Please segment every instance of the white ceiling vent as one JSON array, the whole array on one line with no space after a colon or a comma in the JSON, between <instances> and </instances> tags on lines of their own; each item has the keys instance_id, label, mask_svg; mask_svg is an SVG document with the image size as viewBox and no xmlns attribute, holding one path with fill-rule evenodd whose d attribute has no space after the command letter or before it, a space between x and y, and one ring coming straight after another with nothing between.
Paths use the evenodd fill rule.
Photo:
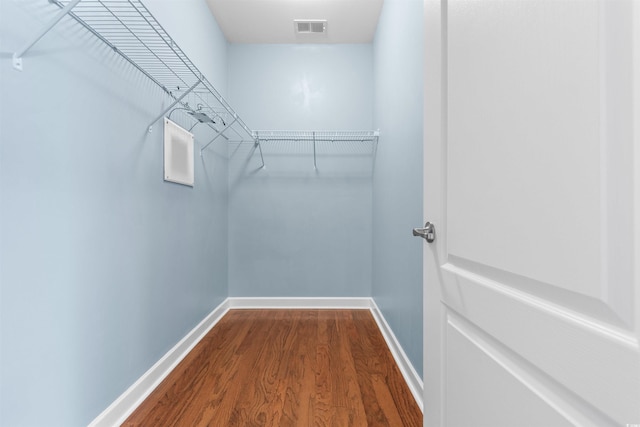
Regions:
<instances>
[{"instance_id":1,"label":"white ceiling vent","mask_svg":"<svg viewBox=\"0 0 640 427\"><path fill-rule=\"evenodd\" d=\"M327 27L327 20L319 20L299 19L295 19L294 22L294 30L297 35L326 35Z\"/></svg>"}]
</instances>

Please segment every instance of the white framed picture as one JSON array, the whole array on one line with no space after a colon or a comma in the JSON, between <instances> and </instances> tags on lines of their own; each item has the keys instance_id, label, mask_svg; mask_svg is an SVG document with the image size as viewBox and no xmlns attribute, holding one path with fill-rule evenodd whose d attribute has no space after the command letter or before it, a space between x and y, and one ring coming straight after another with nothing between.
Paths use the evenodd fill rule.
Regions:
<instances>
[{"instance_id":1,"label":"white framed picture","mask_svg":"<svg viewBox=\"0 0 640 427\"><path fill-rule=\"evenodd\" d=\"M193 187L194 185L194 135L167 118L164 118L164 180Z\"/></svg>"}]
</instances>

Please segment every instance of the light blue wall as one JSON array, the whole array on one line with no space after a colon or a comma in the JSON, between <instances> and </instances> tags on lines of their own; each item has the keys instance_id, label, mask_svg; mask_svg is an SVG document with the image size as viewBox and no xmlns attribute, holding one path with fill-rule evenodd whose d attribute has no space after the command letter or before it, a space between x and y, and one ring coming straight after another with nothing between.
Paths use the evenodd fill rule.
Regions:
<instances>
[{"instance_id":1,"label":"light blue wall","mask_svg":"<svg viewBox=\"0 0 640 427\"><path fill-rule=\"evenodd\" d=\"M374 240L372 293L376 302L417 371L422 374L422 240L411 236L411 229L422 224L422 200L423 46L423 8L421 0L385 0L374 42L375 78L374 125L380 128L381 135L376 159L373 183L373 218Z\"/></svg>"},{"instance_id":2,"label":"light blue wall","mask_svg":"<svg viewBox=\"0 0 640 427\"><path fill-rule=\"evenodd\" d=\"M313 149L310 143L271 143L262 144L266 168L260 170L260 157L251 144L230 147L229 210L229 288L231 296L298 296L309 297L332 296L371 296L372 144L353 143L349 144L327 143L318 145L317 172L313 167ZM372 45L229 45L229 99L251 128L258 129L372 129L373 78Z\"/></svg>"},{"instance_id":3,"label":"light blue wall","mask_svg":"<svg viewBox=\"0 0 640 427\"><path fill-rule=\"evenodd\" d=\"M196 157L196 188L163 183L163 152L159 125L150 135L145 128L167 100L158 88L70 19L64 21L36 45L25 57L23 73L11 68L11 53L27 41L57 8L42 0L0 0L0 246L1 318L0 425L13 426L79 426L88 424L227 296L227 146L223 143ZM226 88L226 46L204 1L145 1L181 45L189 52L214 84ZM210 135L196 127L196 146ZM200 34L195 40L190 32Z\"/></svg>"}]
</instances>

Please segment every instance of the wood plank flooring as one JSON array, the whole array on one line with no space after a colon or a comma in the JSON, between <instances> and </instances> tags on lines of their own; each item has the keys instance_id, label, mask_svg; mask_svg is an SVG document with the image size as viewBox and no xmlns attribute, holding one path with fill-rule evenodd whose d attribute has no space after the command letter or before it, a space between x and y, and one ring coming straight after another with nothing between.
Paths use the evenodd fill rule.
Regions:
<instances>
[{"instance_id":1,"label":"wood plank flooring","mask_svg":"<svg viewBox=\"0 0 640 427\"><path fill-rule=\"evenodd\" d=\"M219 322L127 420L123 426L337 426L422 426L422 415L399 371L369 310L230 310Z\"/></svg>"}]
</instances>

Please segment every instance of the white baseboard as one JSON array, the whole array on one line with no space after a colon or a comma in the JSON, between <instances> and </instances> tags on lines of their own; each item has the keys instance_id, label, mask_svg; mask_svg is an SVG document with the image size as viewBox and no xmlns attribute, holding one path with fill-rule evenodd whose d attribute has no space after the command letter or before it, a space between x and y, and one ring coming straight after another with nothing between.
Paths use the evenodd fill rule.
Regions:
<instances>
[{"instance_id":1,"label":"white baseboard","mask_svg":"<svg viewBox=\"0 0 640 427\"><path fill-rule=\"evenodd\" d=\"M366 297L321 297L317 298L291 297L230 297L226 300L230 303L230 308L243 309L266 309L270 308L279 309L371 309L371 299Z\"/></svg>"},{"instance_id":2,"label":"white baseboard","mask_svg":"<svg viewBox=\"0 0 640 427\"><path fill-rule=\"evenodd\" d=\"M225 300L170 350L106 409L90 423L88 427L110 427L122 424L143 401L195 346L213 327L224 315L229 309L228 300Z\"/></svg>"},{"instance_id":3,"label":"white baseboard","mask_svg":"<svg viewBox=\"0 0 640 427\"><path fill-rule=\"evenodd\" d=\"M109 427L122 424L126 419L144 400L230 309L354 309L369 309L373 316L418 406L423 410L423 383L396 338L373 299L368 297L324 298L257 298L229 297L216 308L115 401L90 423L89 427Z\"/></svg>"},{"instance_id":4,"label":"white baseboard","mask_svg":"<svg viewBox=\"0 0 640 427\"><path fill-rule=\"evenodd\" d=\"M410 361L381 312L374 300L370 298L371 310L372 314L402 374L416 402L423 412L423 382Z\"/></svg>"}]
</instances>

